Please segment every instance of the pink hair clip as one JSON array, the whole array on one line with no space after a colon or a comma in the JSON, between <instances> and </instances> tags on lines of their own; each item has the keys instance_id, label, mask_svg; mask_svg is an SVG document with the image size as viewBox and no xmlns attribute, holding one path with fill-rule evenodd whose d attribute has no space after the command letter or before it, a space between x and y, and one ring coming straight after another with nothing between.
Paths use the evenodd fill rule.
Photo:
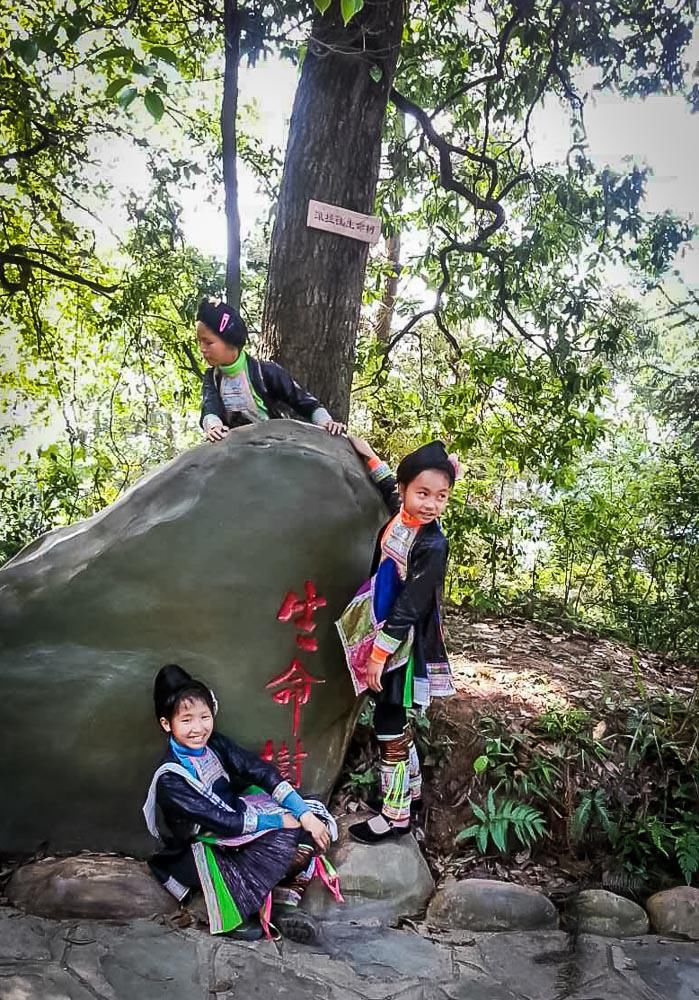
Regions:
<instances>
[{"instance_id":1,"label":"pink hair clip","mask_svg":"<svg viewBox=\"0 0 699 1000\"><path fill-rule=\"evenodd\" d=\"M221 320L219 328L219 333L222 333L225 329L230 319L230 314L224 313Z\"/></svg>"},{"instance_id":2,"label":"pink hair clip","mask_svg":"<svg viewBox=\"0 0 699 1000\"><path fill-rule=\"evenodd\" d=\"M452 466L454 470L455 480L463 479L464 472L457 453L452 453L448 455L448 460Z\"/></svg>"}]
</instances>

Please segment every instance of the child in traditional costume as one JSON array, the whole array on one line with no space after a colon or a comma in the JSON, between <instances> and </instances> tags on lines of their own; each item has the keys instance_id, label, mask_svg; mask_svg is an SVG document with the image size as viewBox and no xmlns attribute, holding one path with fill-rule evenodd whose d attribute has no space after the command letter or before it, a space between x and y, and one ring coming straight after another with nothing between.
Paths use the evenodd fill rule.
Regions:
<instances>
[{"instance_id":1,"label":"child in traditional costume","mask_svg":"<svg viewBox=\"0 0 699 1000\"><path fill-rule=\"evenodd\" d=\"M202 394L201 425L209 441L221 440L233 428L284 416L283 407L336 435L345 431L344 425L334 420L316 398L298 384L285 369L273 362L256 360L245 351L248 333L244 322L236 310L222 302L217 304L204 299L199 306L196 318L197 338L202 355L209 365L203 379Z\"/></svg>"},{"instance_id":2,"label":"child in traditional costume","mask_svg":"<svg viewBox=\"0 0 699 1000\"><path fill-rule=\"evenodd\" d=\"M380 752L381 811L370 820L350 826L350 834L358 841L372 844L404 835L410 831L411 810L418 811L421 798L421 776L418 756L407 720L407 708L427 706L431 699L455 693L441 628L439 604L447 564L448 543L437 522L448 501L456 476L456 461L438 440L421 447L401 460L396 478L365 441L349 438L354 448L368 463L370 473L392 516L380 536L370 578L359 590L337 623L356 694L370 690L375 700L374 725Z\"/></svg>"},{"instance_id":3,"label":"child in traditional costume","mask_svg":"<svg viewBox=\"0 0 699 1000\"><path fill-rule=\"evenodd\" d=\"M312 876L317 873L340 900L335 872L321 855L338 833L333 819L321 803L304 800L272 765L213 730L217 704L209 688L175 664L162 667L154 682L155 715L169 737L167 750L153 778L143 810L150 834L161 838L156 822L156 805L160 808L170 834L162 837L165 846L150 861L151 872L178 901L183 901L193 888L202 887L212 933L231 933L248 941L260 938L271 926L292 939L307 942L315 938L315 923L297 907Z\"/></svg>"}]
</instances>

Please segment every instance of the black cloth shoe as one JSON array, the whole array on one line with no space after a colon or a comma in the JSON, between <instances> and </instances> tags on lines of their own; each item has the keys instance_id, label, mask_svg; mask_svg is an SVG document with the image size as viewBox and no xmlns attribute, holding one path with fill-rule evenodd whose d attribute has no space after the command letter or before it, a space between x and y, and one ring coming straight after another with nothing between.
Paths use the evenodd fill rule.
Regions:
<instances>
[{"instance_id":1,"label":"black cloth shoe","mask_svg":"<svg viewBox=\"0 0 699 1000\"><path fill-rule=\"evenodd\" d=\"M372 830L368 821L356 824L349 827L349 834L355 841L365 844L376 844L393 839L397 839L410 833L410 825L403 827L395 826L390 820L386 820L389 829L381 833L377 833Z\"/></svg>"},{"instance_id":2,"label":"black cloth shoe","mask_svg":"<svg viewBox=\"0 0 699 1000\"><path fill-rule=\"evenodd\" d=\"M271 918L271 922L277 929L283 937L300 944L312 944L318 939L318 928L314 919L306 912L293 905L285 904L279 904L273 907Z\"/></svg>"},{"instance_id":3,"label":"black cloth shoe","mask_svg":"<svg viewBox=\"0 0 699 1000\"><path fill-rule=\"evenodd\" d=\"M226 932L225 936L235 940L250 941L260 940L263 936L263 930L257 918L246 920L233 930Z\"/></svg>"}]
</instances>

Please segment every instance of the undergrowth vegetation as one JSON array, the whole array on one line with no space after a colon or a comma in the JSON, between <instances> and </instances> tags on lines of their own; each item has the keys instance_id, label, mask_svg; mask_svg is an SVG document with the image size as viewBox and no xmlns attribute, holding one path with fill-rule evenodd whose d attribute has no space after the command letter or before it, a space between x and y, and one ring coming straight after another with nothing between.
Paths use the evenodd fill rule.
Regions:
<instances>
[{"instance_id":1,"label":"undergrowth vegetation","mask_svg":"<svg viewBox=\"0 0 699 1000\"><path fill-rule=\"evenodd\" d=\"M610 695L593 711L556 703L524 724L498 715L465 717L442 709L413 721L419 749L429 780L428 813L423 836L425 851L438 874L450 869L461 875L481 864L511 871L542 862L637 896L682 879L688 884L699 884L699 688L686 700L674 694L650 695L638 674L635 700L621 703ZM370 707L361 718L341 793L346 799L366 800L377 793L377 776L369 737Z\"/></svg>"}]
</instances>

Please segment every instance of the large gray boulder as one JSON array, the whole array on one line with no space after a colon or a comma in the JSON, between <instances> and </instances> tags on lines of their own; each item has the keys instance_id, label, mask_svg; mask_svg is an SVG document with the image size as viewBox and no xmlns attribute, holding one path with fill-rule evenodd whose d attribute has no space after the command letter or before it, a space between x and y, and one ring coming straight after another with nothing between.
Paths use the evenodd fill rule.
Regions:
<instances>
[{"instance_id":1,"label":"large gray boulder","mask_svg":"<svg viewBox=\"0 0 699 1000\"><path fill-rule=\"evenodd\" d=\"M265 687L297 657L318 682L310 685L310 701L300 709L303 791L327 795L342 764L355 699L333 622L368 572L376 534L385 515L383 504L347 441L295 421L275 421L233 432L224 442L194 448L137 483L123 498L92 518L42 537L0 569L0 700L6 708L0 738L0 850L30 852L45 840L53 851L94 850L143 854L153 846L142 821L141 804L164 742L152 712L151 690L155 672L165 662L177 662L212 685L222 705L216 727L247 747L260 752L269 739L277 751L282 740L294 752L293 705L272 700L285 686ZM277 613L288 590L301 594L308 579L328 602L314 614L318 652L298 648L294 623L277 621Z\"/></svg>"}]
</instances>

